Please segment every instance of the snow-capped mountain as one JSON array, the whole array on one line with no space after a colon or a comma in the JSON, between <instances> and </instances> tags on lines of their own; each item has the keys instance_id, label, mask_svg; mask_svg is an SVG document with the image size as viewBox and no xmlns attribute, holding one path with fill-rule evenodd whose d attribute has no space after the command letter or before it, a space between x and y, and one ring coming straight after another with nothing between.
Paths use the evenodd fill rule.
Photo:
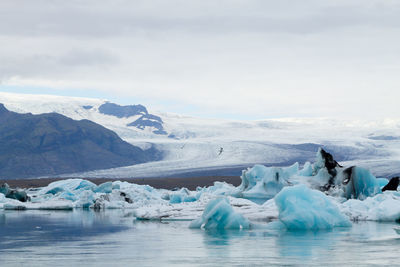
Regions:
<instances>
[{"instance_id":1,"label":"snow-capped mountain","mask_svg":"<svg viewBox=\"0 0 400 267\"><path fill-rule=\"evenodd\" d=\"M206 175L225 175L240 174L240 170L258 163L269 165L281 165L298 161L302 163L313 158L320 145L333 154L340 163L346 165L359 165L369 168L377 176L391 176L400 173L400 119L375 121L333 120L325 118L299 119L273 119L257 121L239 121L215 119L204 119L152 111L141 105L122 106L100 99L4 93L0 93L0 101L8 110L21 113L30 112L34 114L56 112L76 120L87 119L102 125L115 132L124 140L143 149L154 147L163 152L164 157L161 161L145 163L121 168L66 175L85 177L145 177Z\"/></svg>"}]
</instances>

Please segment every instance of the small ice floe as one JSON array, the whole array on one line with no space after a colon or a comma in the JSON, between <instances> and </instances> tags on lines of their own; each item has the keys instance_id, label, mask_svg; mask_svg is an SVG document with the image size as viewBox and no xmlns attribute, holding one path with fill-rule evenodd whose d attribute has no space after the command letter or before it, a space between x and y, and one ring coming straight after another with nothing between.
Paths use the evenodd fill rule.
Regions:
<instances>
[{"instance_id":1,"label":"small ice floe","mask_svg":"<svg viewBox=\"0 0 400 267\"><path fill-rule=\"evenodd\" d=\"M400 234L400 227L396 227L394 228L393 228L397 234Z\"/></svg>"}]
</instances>

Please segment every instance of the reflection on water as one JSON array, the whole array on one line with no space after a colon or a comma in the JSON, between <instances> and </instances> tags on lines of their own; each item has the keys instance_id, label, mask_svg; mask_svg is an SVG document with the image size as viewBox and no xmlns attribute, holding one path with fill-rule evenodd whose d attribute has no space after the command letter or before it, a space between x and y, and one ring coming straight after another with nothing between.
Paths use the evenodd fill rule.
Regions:
<instances>
[{"instance_id":1,"label":"reflection on water","mask_svg":"<svg viewBox=\"0 0 400 267\"><path fill-rule=\"evenodd\" d=\"M72 241L80 240L107 233L111 233L125 230L129 227L112 222L119 219L119 216L115 217L103 212L77 211L38 211L34 212L30 211L3 211L0 216L0 235L2 238L0 242L0 250L14 248L18 248L32 246L46 246L51 245L55 242Z\"/></svg>"},{"instance_id":2,"label":"reflection on water","mask_svg":"<svg viewBox=\"0 0 400 267\"><path fill-rule=\"evenodd\" d=\"M328 231L307 232L269 231L259 229L243 231L231 230L208 231L188 228L189 222L170 222L166 223L134 220L132 214L119 210L101 212L85 211L52 212L46 211L0 211L0 266L41 266L45 265L74 266L84 263L93 266L127 266L204 265L209 266L232 265L242 265L279 266L283 265L348 266L374 264L378 266L387 265L397 265L400 245L400 237L392 228L396 225L391 223L357 223L351 228L340 228Z\"/></svg>"}]
</instances>

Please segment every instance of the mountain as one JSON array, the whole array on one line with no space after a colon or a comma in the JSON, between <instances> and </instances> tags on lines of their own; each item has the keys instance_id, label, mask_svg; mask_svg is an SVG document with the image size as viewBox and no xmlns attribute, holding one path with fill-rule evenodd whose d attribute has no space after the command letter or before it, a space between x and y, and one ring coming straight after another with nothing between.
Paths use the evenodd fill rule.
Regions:
<instances>
[{"instance_id":1,"label":"mountain","mask_svg":"<svg viewBox=\"0 0 400 267\"><path fill-rule=\"evenodd\" d=\"M161 154L153 147L145 151L124 141L114 132L100 125L88 120L77 121L56 113L49 113L37 115L29 114L21 114L7 110L4 105L0 103L0 177L6 179L45 176L112 168L136 164L160 159Z\"/></svg>"},{"instance_id":2,"label":"mountain","mask_svg":"<svg viewBox=\"0 0 400 267\"><path fill-rule=\"evenodd\" d=\"M107 102L98 107L98 111L102 114L110 115L119 118L129 118L133 116L139 116L139 118L135 118L135 120L125 126L132 126L137 128L143 130L147 127L154 127L153 133L155 134L166 135L167 133L163 127L163 123L162 119L158 116L148 113L147 109L142 105L129 105L123 106L113 103Z\"/></svg>"},{"instance_id":3,"label":"mountain","mask_svg":"<svg viewBox=\"0 0 400 267\"><path fill-rule=\"evenodd\" d=\"M56 112L76 120L86 119L99 124L115 132L125 141L144 150L155 149L162 153L160 160L118 168L68 174L68 176L87 177L108 177L115 178L181 176L206 175L241 175L241 170L255 164L276 165L286 165L297 161L301 164L307 161L313 161L318 148L322 147L336 158L342 166L356 165L368 168L377 176L392 176L400 173L400 119L370 120L363 120L320 118L295 118L269 119L254 121L243 121L219 119L205 119L154 111L139 104L124 106L115 104L103 99L68 97L45 95L31 95L0 92L0 101L9 110L20 113L30 112L36 114ZM163 131L162 135L157 131Z\"/></svg>"}]
</instances>

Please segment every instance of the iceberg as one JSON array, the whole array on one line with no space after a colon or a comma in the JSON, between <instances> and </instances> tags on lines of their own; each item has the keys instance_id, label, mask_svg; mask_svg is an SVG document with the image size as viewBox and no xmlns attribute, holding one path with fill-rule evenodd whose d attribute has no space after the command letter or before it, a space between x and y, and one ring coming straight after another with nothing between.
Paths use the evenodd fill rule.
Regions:
<instances>
[{"instance_id":1,"label":"iceberg","mask_svg":"<svg viewBox=\"0 0 400 267\"><path fill-rule=\"evenodd\" d=\"M197 191L196 195L196 198L199 199L202 194L205 193L216 195L232 195L235 190L237 190L237 188L232 185L225 182L222 182L216 181L213 186L205 187L204 188L200 187L199 187L195 190Z\"/></svg>"},{"instance_id":2,"label":"iceberg","mask_svg":"<svg viewBox=\"0 0 400 267\"><path fill-rule=\"evenodd\" d=\"M169 203L172 204L180 203L185 202L193 202L197 200L196 196L191 195L190 191L186 188L182 188L178 191L174 191L168 195L165 199L169 199Z\"/></svg>"},{"instance_id":3,"label":"iceberg","mask_svg":"<svg viewBox=\"0 0 400 267\"><path fill-rule=\"evenodd\" d=\"M304 165L302 169L300 171L299 169L298 175L303 176L312 176L313 174L313 166L308 160Z\"/></svg>"},{"instance_id":4,"label":"iceberg","mask_svg":"<svg viewBox=\"0 0 400 267\"><path fill-rule=\"evenodd\" d=\"M387 185L389 181L388 179L384 178L377 178L377 181L381 189Z\"/></svg>"},{"instance_id":5,"label":"iceberg","mask_svg":"<svg viewBox=\"0 0 400 267\"><path fill-rule=\"evenodd\" d=\"M400 192L394 191L386 191L381 194L366 198L365 200L353 199L348 200L340 205L340 210L350 218L355 221L400 221Z\"/></svg>"},{"instance_id":6,"label":"iceberg","mask_svg":"<svg viewBox=\"0 0 400 267\"><path fill-rule=\"evenodd\" d=\"M18 200L22 202L27 202L29 199L29 197L25 191L26 190L18 189L11 189L7 183L5 183L1 186L0 187L0 193L5 194L3 195L7 198L14 199Z\"/></svg>"},{"instance_id":7,"label":"iceberg","mask_svg":"<svg viewBox=\"0 0 400 267\"><path fill-rule=\"evenodd\" d=\"M211 200L207 205L201 217L191 222L190 228L219 229L246 229L250 228L250 222L244 217L240 214L235 212L230 204L228 199L224 197L218 197L218 198Z\"/></svg>"},{"instance_id":8,"label":"iceberg","mask_svg":"<svg viewBox=\"0 0 400 267\"><path fill-rule=\"evenodd\" d=\"M19 202L21 201L19 201L13 200L9 201L3 205L3 209L8 210L71 210L74 208L72 202L68 201L56 200L52 200L41 203Z\"/></svg>"},{"instance_id":9,"label":"iceberg","mask_svg":"<svg viewBox=\"0 0 400 267\"><path fill-rule=\"evenodd\" d=\"M43 188L39 191L39 194L45 195L46 194L51 194L55 195L56 194L67 190L71 192L78 191L93 190L98 187L93 183L89 181L82 179L65 179L67 180L62 180L50 183L49 185Z\"/></svg>"},{"instance_id":10,"label":"iceberg","mask_svg":"<svg viewBox=\"0 0 400 267\"><path fill-rule=\"evenodd\" d=\"M377 194L382 192L380 188L380 185L376 177L371 174L369 170L360 167L354 166L343 170L340 181L343 187L344 192L344 196L348 199L352 199L354 198L362 200L368 197L373 196Z\"/></svg>"},{"instance_id":11,"label":"iceberg","mask_svg":"<svg viewBox=\"0 0 400 267\"><path fill-rule=\"evenodd\" d=\"M111 193L113 189L113 183L111 182L106 182L102 184L101 184L94 189L94 192L101 193Z\"/></svg>"},{"instance_id":12,"label":"iceberg","mask_svg":"<svg viewBox=\"0 0 400 267\"><path fill-rule=\"evenodd\" d=\"M8 194L13 190L7 185L0 186L0 209L96 209L131 209L137 219L158 220L193 220L190 227L199 228L236 229L254 227L256 222L262 222L279 229L308 229L313 230L352 225L349 220L360 220L393 221L400 220L400 192L395 191L399 178L394 178L390 184L386 178L378 179L367 170L359 167L342 168L325 150L320 149L317 154L315 163L306 162L300 170L298 162L288 167L269 167L257 165L242 172L241 184L237 187L224 182L215 182L213 186L198 188L194 192L184 188L175 190L157 189L150 186L118 181L108 182L98 185L83 179L68 179L54 182L44 187L25 190L15 190L14 194L20 192L26 193L26 202L10 198ZM383 190L386 183L387 191ZM262 204L259 200L267 201Z\"/></svg>"},{"instance_id":13,"label":"iceberg","mask_svg":"<svg viewBox=\"0 0 400 267\"><path fill-rule=\"evenodd\" d=\"M347 217L341 213L338 207L333 203L329 199L325 194L319 191L310 189L304 185L297 185L285 188L274 198L279 211L279 220L288 230L307 230L330 229L334 227L346 227L351 226L351 223Z\"/></svg>"},{"instance_id":14,"label":"iceberg","mask_svg":"<svg viewBox=\"0 0 400 267\"><path fill-rule=\"evenodd\" d=\"M256 165L252 168L243 171L241 177L242 181L240 186L236 190L236 192L232 192L232 195L237 197L252 198L273 198L277 193L281 191L283 187L289 185L289 181L290 177L294 175L298 172L299 168L298 163L296 163L291 166L287 167L266 167L262 165Z\"/></svg>"}]
</instances>

